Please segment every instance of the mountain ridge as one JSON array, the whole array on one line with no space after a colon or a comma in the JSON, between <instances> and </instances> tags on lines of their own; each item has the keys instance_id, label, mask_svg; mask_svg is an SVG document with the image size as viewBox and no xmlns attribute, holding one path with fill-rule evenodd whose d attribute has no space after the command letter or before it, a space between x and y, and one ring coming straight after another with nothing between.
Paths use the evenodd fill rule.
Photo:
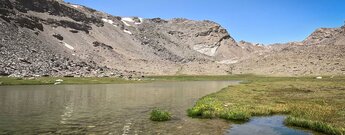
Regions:
<instances>
[{"instance_id":1,"label":"mountain ridge","mask_svg":"<svg viewBox=\"0 0 345 135\"><path fill-rule=\"evenodd\" d=\"M275 57L285 50L293 48L297 45L304 46L312 44L334 44L338 46L344 42L342 29L317 31L310 35L305 41L279 45L264 46L243 41L237 42L233 39L226 29L211 20L195 21L182 18L177 18L166 20L158 18L146 19L138 17L123 17L110 15L84 6L66 3L61 0L1 0L0 12L1 23L0 34L2 38L1 43L0 75L21 76L123 76L197 74L211 74L215 75L248 73L265 74L299 75L304 73L280 71L281 67L277 67L271 71L261 70L273 66L256 64L251 61L263 57ZM344 72L337 68L335 72L320 70L313 74L338 74ZM331 33L332 37L326 34L316 34L319 33ZM243 66L248 66L248 70L243 70ZM330 52L324 55L335 55ZM322 38L322 42L314 40ZM340 46L337 50L341 50L343 46ZM260 59L256 61L264 61Z\"/></svg>"}]
</instances>

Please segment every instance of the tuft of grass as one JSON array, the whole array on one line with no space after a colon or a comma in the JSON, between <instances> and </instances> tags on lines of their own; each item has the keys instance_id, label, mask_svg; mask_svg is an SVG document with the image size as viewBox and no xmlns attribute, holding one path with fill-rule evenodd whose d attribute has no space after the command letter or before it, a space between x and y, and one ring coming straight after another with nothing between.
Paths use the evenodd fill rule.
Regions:
<instances>
[{"instance_id":1,"label":"tuft of grass","mask_svg":"<svg viewBox=\"0 0 345 135\"><path fill-rule=\"evenodd\" d=\"M253 116L264 116L278 114L283 114L289 116L286 120L287 125L295 126L309 129L328 134L344 135L345 119L345 76L339 76L332 78L323 77L325 78L318 80L313 77L266 77L262 76L254 77L246 76L241 84L225 88L215 93L213 93L199 99L194 106L187 111L188 116L202 118L219 118L236 121L247 121Z\"/></svg>"},{"instance_id":2,"label":"tuft of grass","mask_svg":"<svg viewBox=\"0 0 345 135\"><path fill-rule=\"evenodd\" d=\"M150 119L150 120L155 121L166 121L171 120L171 114L169 112L162 110L158 108L156 108L152 110L150 116L151 114Z\"/></svg>"},{"instance_id":3,"label":"tuft of grass","mask_svg":"<svg viewBox=\"0 0 345 135\"><path fill-rule=\"evenodd\" d=\"M227 119L225 120L240 121L248 121L250 119L251 115L251 114L246 111L227 111L223 112L220 116L220 118Z\"/></svg>"},{"instance_id":4,"label":"tuft of grass","mask_svg":"<svg viewBox=\"0 0 345 135\"><path fill-rule=\"evenodd\" d=\"M222 103L217 100L213 98L210 98L206 97L200 100L199 100L193 108L187 110L187 112L188 116L193 117L211 118L213 118L219 116L222 109Z\"/></svg>"},{"instance_id":5,"label":"tuft of grass","mask_svg":"<svg viewBox=\"0 0 345 135\"><path fill-rule=\"evenodd\" d=\"M294 126L306 128L311 129L315 131L316 131L331 135L344 135L345 133L345 129L336 128L333 126L329 124L327 124L323 122L308 120L300 118L293 117L289 116L285 121L285 124L290 126Z\"/></svg>"}]
</instances>

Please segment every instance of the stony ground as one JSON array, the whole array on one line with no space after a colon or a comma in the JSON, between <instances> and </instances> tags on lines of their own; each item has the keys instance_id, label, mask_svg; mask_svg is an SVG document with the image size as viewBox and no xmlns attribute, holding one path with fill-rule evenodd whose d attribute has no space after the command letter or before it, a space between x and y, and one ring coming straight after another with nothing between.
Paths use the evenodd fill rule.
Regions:
<instances>
[{"instance_id":1,"label":"stony ground","mask_svg":"<svg viewBox=\"0 0 345 135\"><path fill-rule=\"evenodd\" d=\"M212 21L196 21L180 18L165 20L159 18L147 19L136 17L124 17L114 16L79 5L68 4L62 1L50 0L0 0L0 39L1 56L0 61L0 74L14 76L113 76L170 75L193 74L239 74L247 73L281 75L305 75L328 74L344 74L344 55L343 57L345 39L344 32L344 27L331 29L325 28L319 29L313 33L304 41L277 45L265 46L244 41L236 42L224 28Z\"/></svg>"}]
</instances>

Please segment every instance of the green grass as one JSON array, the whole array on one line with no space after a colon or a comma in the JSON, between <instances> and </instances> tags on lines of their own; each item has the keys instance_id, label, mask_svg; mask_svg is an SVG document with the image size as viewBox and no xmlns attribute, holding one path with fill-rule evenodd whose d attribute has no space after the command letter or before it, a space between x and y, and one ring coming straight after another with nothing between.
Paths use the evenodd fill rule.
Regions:
<instances>
[{"instance_id":1,"label":"green grass","mask_svg":"<svg viewBox=\"0 0 345 135\"><path fill-rule=\"evenodd\" d=\"M156 108L152 110L150 116L151 114L150 119L150 120L155 121L167 121L171 119L171 114L169 112L162 110L158 108Z\"/></svg>"},{"instance_id":2,"label":"green grass","mask_svg":"<svg viewBox=\"0 0 345 135\"><path fill-rule=\"evenodd\" d=\"M25 78L2 77L0 75L0 85L51 85L55 83L56 81L54 80L60 79L65 80L60 84L64 85L65 84L108 84L129 83L149 82L156 81L200 81L221 80L246 80L254 78L258 76L248 75L234 75L212 76L203 75L197 76L188 76L180 75L178 76L149 76L145 78L140 81L127 80L119 78L107 77L108 78L88 77L38 77L33 79Z\"/></svg>"},{"instance_id":3,"label":"green grass","mask_svg":"<svg viewBox=\"0 0 345 135\"><path fill-rule=\"evenodd\" d=\"M183 75L165 76L148 76L147 78L163 81L203 81L220 80L244 80L253 79L260 76L256 76L251 74L243 74L241 75Z\"/></svg>"},{"instance_id":4,"label":"green grass","mask_svg":"<svg viewBox=\"0 0 345 135\"><path fill-rule=\"evenodd\" d=\"M331 125L323 122L307 120L305 119L293 117L289 116L285 121L285 124L290 126L294 126L306 128L311 129L315 131L326 133L332 135L343 135L345 133L344 130L345 129L338 129Z\"/></svg>"},{"instance_id":5,"label":"green grass","mask_svg":"<svg viewBox=\"0 0 345 135\"><path fill-rule=\"evenodd\" d=\"M264 116L278 114L283 114L288 116L285 122L288 125L306 128L328 134L342 135L345 134L345 77L338 76L333 78L327 77L319 80L314 77L284 77L246 76L242 84L225 88L218 92L206 96L198 100L194 106L187 110L189 116L193 117L208 118L214 118L216 117L228 120L243 121L247 121L253 116Z\"/></svg>"},{"instance_id":6,"label":"green grass","mask_svg":"<svg viewBox=\"0 0 345 135\"><path fill-rule=\"evenodd\" d=\"M61 79L64 81L60 84L110 84L129 83L147 82L149 81L134 81L117 78L107 78L87 77L44 77L40 77L32 79L26 78L18 78L4 77L0 77L0 85L51 85L55 83L57 79Z\"/></svg>"}]
</instances>

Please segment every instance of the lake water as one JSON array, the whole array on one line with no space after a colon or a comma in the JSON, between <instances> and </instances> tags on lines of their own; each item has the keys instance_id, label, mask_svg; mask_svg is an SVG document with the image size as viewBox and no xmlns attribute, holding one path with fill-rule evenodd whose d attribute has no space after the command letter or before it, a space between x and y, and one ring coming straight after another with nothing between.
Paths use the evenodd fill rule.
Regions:
<instances>
[{"instance_id":1,"label":"lake water","mask_svg":"<svg viewBox=\"0 0 345 135\"><path fill-rule=\"evenodd\" d=\"M83 134L96 135L100 134L109 135L150 135L154 134L171 135L191 135L195 134L208 135L219 135L223 134L238 135L254 134L271 135L282 135L297 134L304 135L310 133L300 130L296 130L285 127L282 123L284 118L280 116L255 118L249 122L241 125L233 124L221 119L194 119L187 117L186 110L194 105L195 101L201 97L219 90L229 85L233 85L239 83L234 81L194 81L190 82L157 82L151 83L129 84L71 85L18 86L0 86L0 135L7 134L29 135L34 134ZM172 113L173 117L171 121L163 122L154 122L149 120L150 111L156 107L160 107Z\"/></svg>"},{"instance_id":2,"label":"lake water","mask_svg":"<svg viewBox=\"0 0 345 135\"><path fill-rule=\"evenodd\" d=\"M231 128L228 131L228 135L312 135L312 133L308 131L298 129L294 129L286 126L283 123L286 117L284 116L270 116L268 117L253 117L249 122L242 124L233 124Z\"/></svg>"},{"instance_id":3,"label":"lake water","mask_svg":"<svg viewBox=\"0 0 345 135\"><path fill-rule=\"evenodd\" d=\"M186 110L194 105L195 101L201 97L213 92L215 92L229 85L236 84L239 82L219 81L196 81L192 82L162 82L135 84L80 85L13 86L0 86L0 134L16 134L20 135L37 134L111 134L115 135L156 134L223 134L230 125L222 120L213 120L191 119L186 116ZM149 120L149 113L154 107L159 107L170 111L173 115L173 120L166 122L153 122Z\"/></svg>"}]
</instances>

